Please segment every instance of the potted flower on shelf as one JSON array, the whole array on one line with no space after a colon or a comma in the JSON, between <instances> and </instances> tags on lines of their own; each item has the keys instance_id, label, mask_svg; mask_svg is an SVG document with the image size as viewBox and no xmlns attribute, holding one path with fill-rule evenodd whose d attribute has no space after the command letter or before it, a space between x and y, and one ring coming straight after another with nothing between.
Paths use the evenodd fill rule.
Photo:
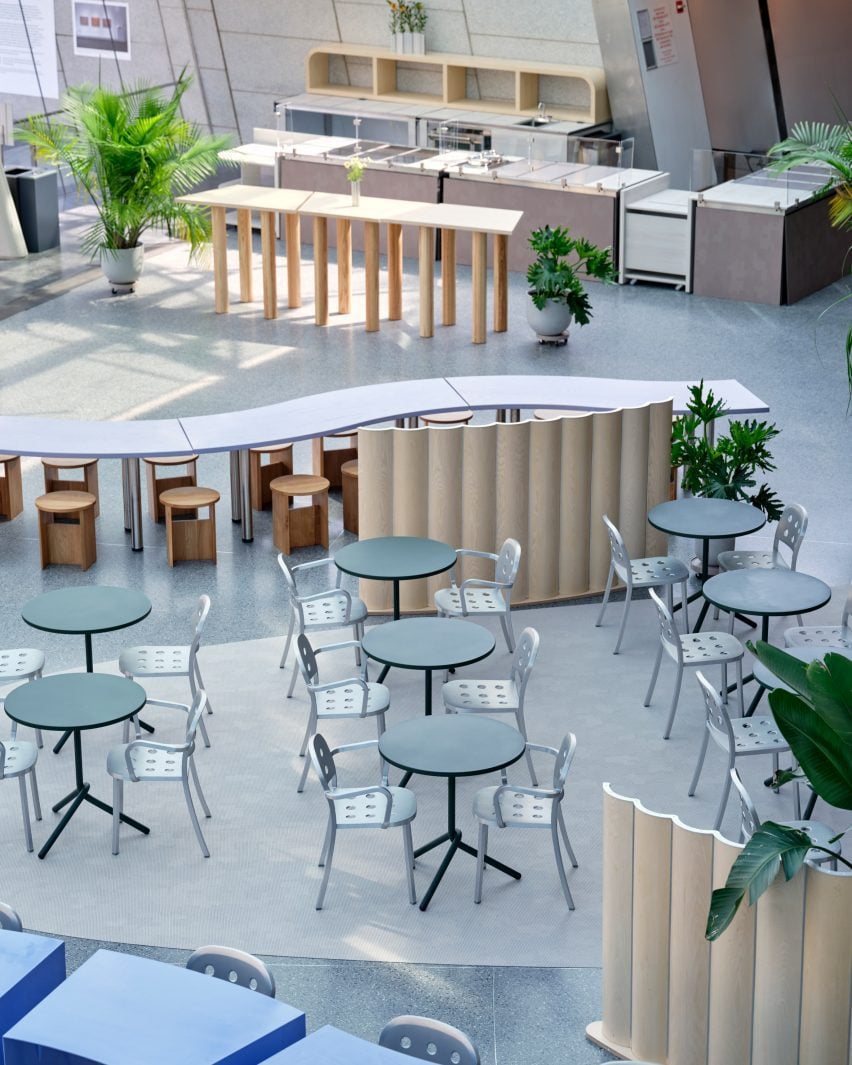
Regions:
<instances>
[{"instance_id":1,"label":"potted flower on shelf","mask_svg":"<svg viewBox=\"0 0 852 1065\"><path fill-rule=\"evenodd\" d=\"M611 259L610 249L601 249L585 239L571 237L568 227L547 225L533 231L528 238L529 245L536 253L536 259L527 269L530 301L527 306L527 320L542 342L566 343L567 331L573 319L579 325L586 325L592 316L590 300L580 277L588 277L610 283L615 281L617 275Z\"/></svg>"},{"instance_id":2,"label":"potted flower on shelf","mask_svg":"<svg viewBox=\"0 0 852 1065\"><path fill-rule=\"evenodd\" d=\"M69 170L78 189L90 196L99 217L83 236L81 249L93 258L99 255L103 272L113 286L131 287L142 273L144 249L141 236L153 226L190 243L190 258L195 258L210 239L210 219L203 207L177 203L175 198L193 190L205 178L217 172L220 151L230 145L230 137L204 135L197 126L180 115L180 103L192 80L183 72L168 97L142 84L122 94L103 87L80 86L68 89L60 115L49 122L44 115L31 116L18 134L34 148L38 158Z\"/></svg>"},{"instance_id":3,"label":"potted flower on shelf","mask_svg":"<svg viewBox=\"0 0 852 1065\"><path fill-rule=\"evenodd\" d=\"M417 54L425 54L425 30L428 18L428 14L422 0L414 0L414 2L408 5L408 21L412 39L412 53Z\"/></svg>"},{"instance_id":4,"label":"potted flower on shelf","mask_svg":"<svg viewBox=\"0 0 852 1065\"><path fill-rule=\"evenodd\" d=\"M347 181L350 182L352 198L352 205L357 207L360 203L360 183L363 177L365 170L365 166L362 160L357 158L346 161L344 165L346 174Z\"/></svg>"}]
</instances>

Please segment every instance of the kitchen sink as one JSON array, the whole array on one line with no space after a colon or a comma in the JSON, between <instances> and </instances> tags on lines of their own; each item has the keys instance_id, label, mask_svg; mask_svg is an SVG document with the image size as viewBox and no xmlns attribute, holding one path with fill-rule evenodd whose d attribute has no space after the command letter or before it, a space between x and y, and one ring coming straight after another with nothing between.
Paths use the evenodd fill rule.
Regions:
<instances>
[{"instance_id":1,"label":"kitchen sink","mask_svg":"<svg viewBox=\"0 0 852 1065\"><path fill-rule=\"evenodd\" d=\"M517 123L517 125L534 128L554 124L557 120L550 118L541 118L535 117Z\"/></svg>"}]
</instances>

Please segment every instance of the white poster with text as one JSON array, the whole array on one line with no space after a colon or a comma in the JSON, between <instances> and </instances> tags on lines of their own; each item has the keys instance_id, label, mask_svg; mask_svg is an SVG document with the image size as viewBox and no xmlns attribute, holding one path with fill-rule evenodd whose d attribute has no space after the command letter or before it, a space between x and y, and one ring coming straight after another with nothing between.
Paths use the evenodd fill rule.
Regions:
<instances>
[{"instance_id":1,"label":"white poster with text","mask_svg":"<svg viewBox=\"0 0 852 1065\"><path fill-rule=\"evenodd\" d=\"M50 100L57 100L59 95L53 0L0 0L0 94L42 96Z\"/></svg>"}]
</instances>

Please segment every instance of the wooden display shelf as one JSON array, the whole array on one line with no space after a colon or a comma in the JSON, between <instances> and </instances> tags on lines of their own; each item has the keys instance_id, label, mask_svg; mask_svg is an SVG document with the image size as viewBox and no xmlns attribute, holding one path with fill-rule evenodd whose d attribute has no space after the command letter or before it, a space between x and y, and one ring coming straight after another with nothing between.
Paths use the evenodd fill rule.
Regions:
<instances>
[{"instance_id":1,"label":"wooden display shelf","mask_svg":"<svg viewBox=\"0 0 852 1065\"><path fill-rule=\"evenodd\" d=\"M370 46L331 43L310 50L306 59L306 92L376 99L396 103L430 104L528 117L536 116L539 101L544 103L546 112L553 120L594 124L611 118L606 88L605 75L603 68L541 63L445 53L399 54ZM514 98L481 100L468 97L468 71L487 71L512 74L514 78ZM333 83L330 79L330 58L340 56L370 60L372 65L372 85L356 86ZM439 95L399 90L397 76L399 63L407 68L418 67L441 76L442 91ZM586 107L561 104L542 98L541 78L546 78L556 83L581 82L589 93Z\"/></svg>"}]
</instances>

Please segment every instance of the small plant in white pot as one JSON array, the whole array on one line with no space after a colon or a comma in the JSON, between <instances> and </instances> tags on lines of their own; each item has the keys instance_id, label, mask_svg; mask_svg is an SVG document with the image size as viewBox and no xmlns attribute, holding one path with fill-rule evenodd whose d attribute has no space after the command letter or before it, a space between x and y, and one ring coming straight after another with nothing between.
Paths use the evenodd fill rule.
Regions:
<instances>
[{"instance_id":1,"label":"small plant in white pot","mask_svg":"<svg viewBox=\"0 0 852 1065\"><path fill-rule=\"evenodd\" d=\"M350 184L352 197L352 206L359 206L360 202L360 184L365 171L365 166L363 161L356 158L347 161L344 165L347 180Z\"/></svg>"},{"instance_id":2,"label":"small plant in white pot","mask_svg":"<svg viewBox=\"0 0 852 1065\"><path fill-rule=\"evenodd\" d=\"M527 305L527 320L542 342L566 343L568 329L573 320L579 325L586 325L592 316L591 303L581 278L587 277L610 283L616 280L616 272L612 262L610 248L600 249L584 238L574 238L567 227L547 225L533 231L528 238L529 245L536 253L536 258L527 271L530 300Z\"/></svg>"}]
</instances>

